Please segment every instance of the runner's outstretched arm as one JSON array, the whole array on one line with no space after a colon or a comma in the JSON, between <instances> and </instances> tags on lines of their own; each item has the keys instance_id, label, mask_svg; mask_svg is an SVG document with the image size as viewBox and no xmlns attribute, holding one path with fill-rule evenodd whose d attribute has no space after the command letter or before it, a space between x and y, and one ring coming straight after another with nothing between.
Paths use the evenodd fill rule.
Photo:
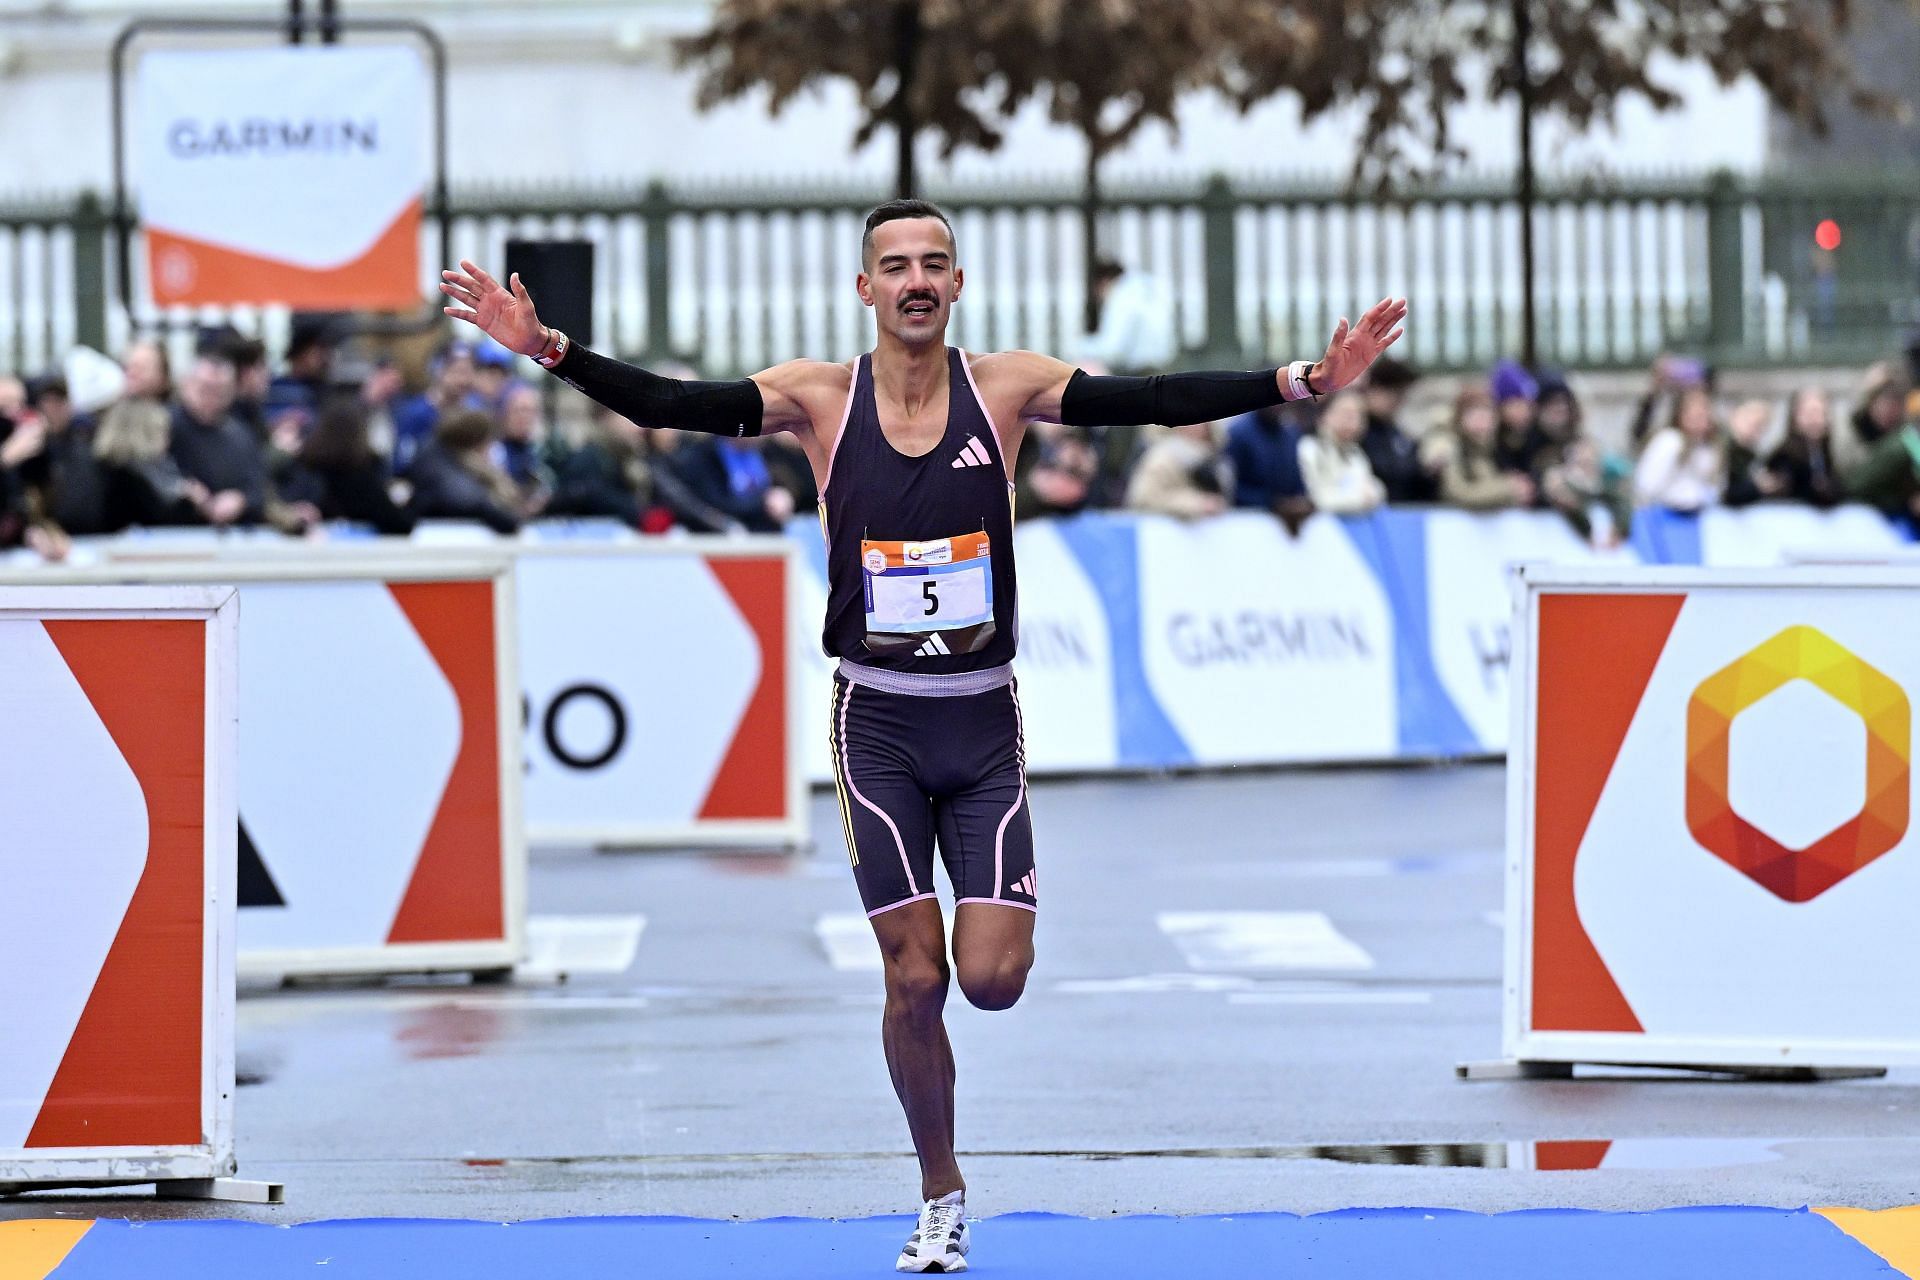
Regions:
<instances>
[{"instance_id":1,"label":"runner's outstretched arm","mask_svg":"<svg viewBox=\"0 0 1920 1280\"><path fill-rule=\"evenodd\" d=\"M1328 394L1352 383L1404 332L1398 326L1408 313L1405 300L1388 298L1374 305L1351 327L1343 316L1321 361L1252 372L1207 371L1138 377L1093 375L1051 357L1029 352L1008 352L992 358L991 381L1027 392L1019 416L1022 421L1048 421L1087 426L1180 425L1210 421L1260 409L1283 401Z\"/></svg>"},{"instance_id":2,"label":"runner's outstretched arm","mask_svg":"<svg viewBox=\"0 0 1920 1280\"><path fill-rule=\"evenodd\" d=\"M529 356L597 402L639 425L741 437L759 436L764 432L805 430L811 419L788 388L814 361L794 361L743 379L718 382L673 379L593 352L539 321L532 301L516 272L505 286L470 261L462 259L459 271L443 270L440 288L454 303L443 308L445 314L475 325L508 349Z\"/></svg>"}]
</instances>

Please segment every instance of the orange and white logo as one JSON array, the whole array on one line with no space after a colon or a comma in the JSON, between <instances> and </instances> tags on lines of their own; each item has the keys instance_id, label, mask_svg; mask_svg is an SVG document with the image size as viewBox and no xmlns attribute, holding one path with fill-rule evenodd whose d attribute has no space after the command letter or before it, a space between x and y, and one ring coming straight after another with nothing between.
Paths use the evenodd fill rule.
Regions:
<instances>
[{"instance_id":1,"label":"orange and white logo","mask_svg":"<svg viewBox=\"0 0 1920 1280\"><path fill-rule=\"evenodd\" d=\"M1687 706L1687 825L1702 846L1780 898L1797 903L1815 898L1894 847L1907 834L1912 712L1906 695L1894 681L1814 627L1802 625L1785 629L1700 683ZM1836 797L1850 816L1806 844L1787 843L1739 811L1730 795L1730 748L1739 716L1754 717L1757 706L1803 691L1800 697L1825 702L1836 711L1857 718L1864 733L1865 799L1857 792ZM1831 808L1790 783L1783 797L1790 805L1816 815Z\"/></svg>"},{"instance_id":2,"label":"orange and white logo","mask_svg":"<svg viewBox=\"0 0 1920 1280\"><path fill-rule=\"evenodd\" d=\"M418 53L404 46L156 51L141 59L132 140L151 291L156 304L278 303L315 308L400 308L420 300L419 227L428 168L428 78Z\"/></svg>"}]
</instances>

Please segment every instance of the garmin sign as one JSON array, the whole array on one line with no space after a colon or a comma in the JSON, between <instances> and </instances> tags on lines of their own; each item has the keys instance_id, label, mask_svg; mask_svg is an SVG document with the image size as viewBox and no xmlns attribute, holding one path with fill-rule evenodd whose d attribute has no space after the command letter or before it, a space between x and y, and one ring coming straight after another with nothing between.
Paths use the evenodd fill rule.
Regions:
<instances>
[{"instance_id":1,"label":"garmin sign","mask_svg":"<svg viewBox=\"0 0 1920 1280\"><path fill-rule=\"evenodd\" d=\"M430 81L420 54L404 46L152 51L141 60L129 134L152 300L161 305L283 304L297 307L398 309L416 306L422 296L419 229L429 165Z\"/></svg>"},{"instance_id":2,"label":"garmin sign","mask_svg":"<svg viewBox=\"0 0 1920 1280\"><path fill-rule=\"evenodd\" d=\"M255 118L236 119L180 119L169 125L166 135L169 152L178 159L195 159L225 156L293 156L341 151L377 152L379 145L379 121L375 119L310 119L300 120Z\"/></svg>"},{"instance_id":3,"label":"garmin sign","mask_svg":"<svg viewBox=\"0 0 1920 1280\"><path fill-rule=\"evenodd\" d=\"M1338 520L1311 520L1295 536L1265 513L1237 513L1191 524L1153 517L1138 521L1139 655L1148 690L1195 763L1208 765L1391 757L1398 738L1394 617L1385 589Z\"/></svg>"},{"instance_id":4,"label":"garmin sign","mask_svg":"<svg viewBox=\"0 0 1920 1280\"><path fill-rule=\"evenodd\" d=\"M1372 652L1359 616L1328 613L1295 613L1247 609L1231 614L1176 613L1169 620L1169 648L1178 661L1194 666L1222 663L1246 664L1329 663L1368 658Z\"/></svg>"}]
</instances>

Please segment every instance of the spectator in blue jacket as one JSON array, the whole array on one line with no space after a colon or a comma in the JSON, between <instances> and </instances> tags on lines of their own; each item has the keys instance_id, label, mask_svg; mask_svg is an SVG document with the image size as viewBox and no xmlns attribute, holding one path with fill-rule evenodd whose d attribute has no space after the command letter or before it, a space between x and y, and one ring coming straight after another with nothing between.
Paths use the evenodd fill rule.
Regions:
<instances>
[{"instance_id":1,"label":"spectator in blue jacket","mask_svg":"<svg viewBox=\"0 0 1920 1280\"><path fill-rule=\"evenodd\" d=\"M429 389L423 393L397 402L392 409L395 438L393 448L392 466L395 474L404 476L410 472L415 456L434 440L441 417L474 407L477 382L474 352L470 345L457 343L449 346L431 365Z\"/></svg>"},{"instance_id":2,"label":"spectator in blue jacket","mask_svg":"<svg viewBox=\"0 0 1920 1280\"><path fill-rule=\"evenodd\" d=\"M724 514L728 530L741 529L752 532L778 532L796 510L792 494L775 484L758 443L680 432L685 437L676 441L657 463L684 482L692 497L703 506ZM677 433L661 433L655 437L656 448L661 442L660 436Z\"/></svg>"},{"instance_id":3,"label":"spectator in blue jacket","mask_svg":"<svg viewBox=\"0 0 1920 1280\"><path fill-rule=\"evenodd\" d=\"M1268 510L1294 525L1312 510L1299 460L1299 446L1306 433L1295 417L1295 405L1266 408L1231 420L1228 425L1226 451L1234 473L1234 506Z\"/></svg>"}]
</instances>

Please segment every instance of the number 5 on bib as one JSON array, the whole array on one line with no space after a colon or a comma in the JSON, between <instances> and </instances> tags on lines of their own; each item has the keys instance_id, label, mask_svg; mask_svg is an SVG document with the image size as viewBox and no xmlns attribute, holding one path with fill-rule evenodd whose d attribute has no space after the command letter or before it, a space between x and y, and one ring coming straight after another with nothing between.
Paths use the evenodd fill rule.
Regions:
<instances>
[{"instance_id":1,"label":"number 5 on bib","mask_svg":"<svg viewBox=\"0 0 1920 1280\"><path fill-rule=\"evenodd\" d=\"M994 635L991 548L986 532L944 539L913 542L863 540L861 544L867 647L875 653L894 653L910 648L931 656L969 653L984 647Z\"/></svg>"}]
</instances>

